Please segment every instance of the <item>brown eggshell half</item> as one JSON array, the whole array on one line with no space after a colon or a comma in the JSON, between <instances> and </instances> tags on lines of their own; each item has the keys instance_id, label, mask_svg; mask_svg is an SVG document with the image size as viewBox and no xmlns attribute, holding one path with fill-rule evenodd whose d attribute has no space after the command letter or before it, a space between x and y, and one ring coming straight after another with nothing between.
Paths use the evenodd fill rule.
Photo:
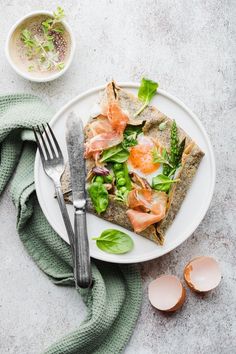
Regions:
<instances>
[{"instance_id":1,"label":"brown eggshell half","mask_svg":"<svg viewBox=\"0 0 236 354\"><path fill-rule=\"evenodd\" d=\"M191 289L197 292L206 292L211 290L215 288L219 285L221 278L221 273L220 269L219 264L214 258L206 256L200 256L202 257L197 257L193 259L185 266L184 271L184 277L186 282Z\"/></svg>"},{"instance_id":2,"label":"brown eggshell half","mask_svg":"<svg viewBox=\"0 0 236 354\"><path fill-rule=\"evenodd\" d=\"M173 312L179 309L183 304L185 300L186 292L182 285L180 281L176 276L172 275L162 275L150 283L148 289L148 293L149 299L152 305L156 308L161 311L169 312Z\"/></svg>"}]
</instances>

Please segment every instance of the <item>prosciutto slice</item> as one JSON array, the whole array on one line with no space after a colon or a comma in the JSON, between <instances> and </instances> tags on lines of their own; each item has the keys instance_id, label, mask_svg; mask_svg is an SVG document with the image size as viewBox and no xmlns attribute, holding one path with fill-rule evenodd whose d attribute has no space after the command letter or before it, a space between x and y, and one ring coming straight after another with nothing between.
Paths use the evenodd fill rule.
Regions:
<instances>
[{"instance_id":1,"label":"prosciutto slice","mask_svg":"<svg viewBox=\"0 0 236 354\"><path fill-rule=\"evenodd\" d=\"M100 154L103 150L108 149L119 144L122 140L122 135L116 132L113 128L108 118L102 115L101 115L97 117L97 119L92 121L91 123L87 125L85 131L87 138L85 145L85 158L93 157L97 165Z\"/></svg>"},{"instance_id":2,"label":"prosciutto slice","mask_svg":"<svg viewBox=\"0 0 236 354\"><path fill-rule=\"evenodd\" d=\"M130 209L126 212L132 225L135 232L140 232L144 230L149 226L158 222L162 219L164 218L165 214L160 214L160 215L149 213L139 211L131 209Z\"/></svg>"},{"instance_id":3,"label":"prosciutto slice","mask_svg":"<svg viewBox=\"0 0 236 354\"><path fill-rule=\"evenodd\" d=\"M167 197L166 193L147 189L135 189L130 191L128 197L128 205L130 209L128 209L127 214L133 227L135 232L140 232L144 230L149 226L153 224L158 222L164 218L166 213Z\"/></svg>"},{"instance_id":4,"label":"prosciutto slice","mask_svg":"<svg viewBox=\"0 0 236 354\"><path fill-rule=\"evenodd\" d=\"M127 114L121 109L117 94L116 89L114 82L109 83L106 88L106 93L101 103L101 110L103 115L107 116L110 122L113 129L118 133L123 134L124 131L129 121L129 118Z\"/></svg>"},{"instance_id":5,"label":"prosciutto slice","mask_svg":"<svg viewBox=\"0 0 236 354\"><path fill-rule=\"evenodd\" d=\"M102 151L110 148L117 145L122 142L123 138L123 133L127 124L129 120L128 116L125 114L119 106L118 102L115 97L112 90L112 94L109 87L109 94L107 94L108 101L108 105L106 107L106 111L103 110L103 114L98 116L95 120L88 124L85 130L86 135L87 139L85 146L85 158L93 157L97 165L99 156ZM113 96L110 95L113 94Z\"/></svg>"},{"instance_id":6,"label":"prosciutto slice","mask_svg":"<svg viewBox=\"0 0 236 354\"><path fill-rule=\"evenodd\" d=\"M122 140L122 136L113 131L109 132L107 132L99 134L94 136L85 143L85 158L88 158L94 156L94 153L99 153L104 150L108 149L119 144Z\"/></svg>"},{"instance_id":7,"label":"prosciutto slice","mask_svg":"<svg viewBox=\"0 0 236 354\"><path fill-rule=\"evenodd\" d=\"M108 108L107 115L112 127L117 133L122 134L123 134L124 131L129 120L128 116L125 114L119 106L117 102L112 102L114 103L109 104Z\"/></svg>"},{"instance_id":8,"label":"prosciutto slice","mask_svg":"<svg viewBox=\"0 0 236 354\"><path fill-rule=\"evenodd\" d=\"M86 127L85 132L88 139L90 139L96 135L97 135L108 132L113 132L113 129L110 122L109 122L108 118L102 115L99 116L89 124Z\"/></svg>"},{"instance_id":9,"label":"prosciutto slice","mask_svg":"<svg viewBox=\"0 0 236 354\"><path fill-rule=\"evenodd\" d=\"M142 211L149 211L151 207L152 193L152 191L147 189L134 189L128 193L128 204L129 208L136 209Z\"/></svg>"}]
</instances>

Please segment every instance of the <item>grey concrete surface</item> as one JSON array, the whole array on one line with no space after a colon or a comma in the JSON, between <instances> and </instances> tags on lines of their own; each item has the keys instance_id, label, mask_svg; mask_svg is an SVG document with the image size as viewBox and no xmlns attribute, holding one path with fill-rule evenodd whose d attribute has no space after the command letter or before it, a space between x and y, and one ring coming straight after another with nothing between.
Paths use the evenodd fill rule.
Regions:
<instances>
[{"instance_id":1,"label":"grey concrete surface","mask_svg":"<svg viewBox=\"0 0 236 354\"><path fill-rule=\"evenodd\" d=\"M217 180L214 198L206 217L190 239L173 252L161 258L141 265L144 293L142 310L134 333L125 351L128 354L191 354L236 353L236 284L235 273L236 217L235 213L236 165L235 151L236 123L236 71L235 66L236 44L236 1L232 0L157 0L109 0L78 1L14 0L0 0L1 10L0 31L0 92L32 92L42 97L57 109L76 95L111 78L121 81L138 81L144 75L159 81L162 88L182 99L200 118L207 130L215 150L217 165ZM86 309L81 300L72 289L54 286L37 268L24 250L15 230L16 214L7 189L0 203L0 354L39 354L53 341L77 327L86 314ZM42 8L52 10L59 4L64 7L76 35L77 46L76 57L70 70L65 76L52 83L44 84L29 83L16 75L6 61L3 49L7 32L12 24L21 16L30 11ZM154 310L148 302L147 287L149 282L162 273L173 273L182 277L183 266L192 257L198 255L212 255L220 261L224 279L216 290L205 296L197 296L187 291L187 300L182 310L173 315L164 315Z\"/></svg>"}]
</instances>

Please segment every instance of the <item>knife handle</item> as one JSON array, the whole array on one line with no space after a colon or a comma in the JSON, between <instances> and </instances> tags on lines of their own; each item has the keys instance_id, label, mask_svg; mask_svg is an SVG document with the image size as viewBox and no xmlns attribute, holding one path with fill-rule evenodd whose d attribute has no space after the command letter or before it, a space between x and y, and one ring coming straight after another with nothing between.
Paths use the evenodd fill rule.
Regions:
<instances>
[{"instance_id":1,"label":"knife handle","mask_svg":"<svg viewBox=\"0 0 236 354\"><path fill-rule=\"evenodd\" d=\"M75 257L75 265L78 260L78 267L75 267L76 287L87 288L91 285L92 281L91 270L91 266L89 250L88 236L87 233L86 214L84 209L75 209L75 217L74 221L75 237L74 243Z\"/></svg>"}]
</instances>

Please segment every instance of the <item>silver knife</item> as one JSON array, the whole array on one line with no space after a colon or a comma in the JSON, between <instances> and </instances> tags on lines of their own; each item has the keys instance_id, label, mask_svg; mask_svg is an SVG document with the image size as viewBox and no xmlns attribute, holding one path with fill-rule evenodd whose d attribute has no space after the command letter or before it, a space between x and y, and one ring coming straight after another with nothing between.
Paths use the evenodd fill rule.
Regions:
<instances>
[{"instance_id":1,"label":"silver knife","mask_svg":"<svg viewBox=\"0 0 236 354\"><path fill-rule=\"evenodd\" d=\"M84 149L84 140L83 125L81 119L76 116L74 112L71 112L67 120L66 125L67 129L66 134L66 138L69 161L72 189L73 203L75 211L74 216L74 229L75 236L74 243L75 275L76 287L86 288L90 286L92 281L91 272L91 268L86 219L86 197L85 180L86 174L85 170Z\"/></svg>"}]
</instances>

